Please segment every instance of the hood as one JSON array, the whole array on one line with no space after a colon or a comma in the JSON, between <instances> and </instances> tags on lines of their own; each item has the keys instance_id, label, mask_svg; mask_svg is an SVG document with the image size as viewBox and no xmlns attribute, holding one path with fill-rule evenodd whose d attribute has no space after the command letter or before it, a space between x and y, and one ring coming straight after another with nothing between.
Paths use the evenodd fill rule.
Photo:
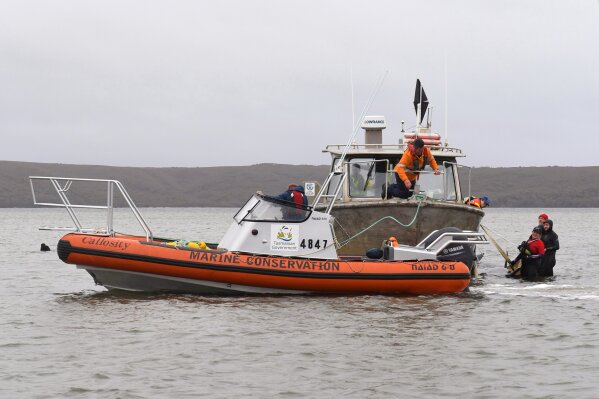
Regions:
<instances>
[{"instance_id":1,"label":"hood","mask_svg":"<svg viewBox=\"0 0 599 399\"><path fill-rule=\"evenodd\" d=\"M547 231L552 231L553 229L553 221L549 219L544 223L548 223L550 226L549 230Z\"/></svg>"},{"instance_id":2,"label":"hood","mask_svg":"<svg viewBox=\"0 0 599 399\"><path fill-rule=\"evenodd\" d=\"M303 186L295 186L290 190L293 191L297 191L303 194L304 193L304 189Z\"/></svg>"}]
</instances>

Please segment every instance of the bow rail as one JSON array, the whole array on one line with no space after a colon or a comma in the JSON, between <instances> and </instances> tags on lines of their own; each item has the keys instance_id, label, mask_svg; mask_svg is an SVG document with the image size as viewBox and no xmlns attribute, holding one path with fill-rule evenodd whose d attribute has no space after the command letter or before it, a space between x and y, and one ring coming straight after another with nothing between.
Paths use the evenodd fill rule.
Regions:
<instances>
[{"instance_id":1,"label":"bow rail","mask_svg":"<svg viewBox=\"0 0 599 399\"><path fill-rule=\"evenodd\" d=\"M40 227L40 230L56 230L73 231L86 234L84 233L104 234L110 236L114 236L113 212L114 208L115 191L119 192L133 213L138 222L144 231L146 236L146 240L149 241L153 239L153 235L146 222L139 211L133 200L121 182L117 180L101 179L69 178L65 177L30 176L29 179L34 205L56 207L61 207L66 209L75 226L73 227ZM74 182L88 182L99 185L106 184L106 205L100 205L78 204L72 203L68 196L68 193ZM106 210L106 224L105 229L83 227L77 214L75 209L95 209ZM46 202L38 201L34 182L39 182L44 181L49 182L62 202Z\"/></svg>"}]
</instances>

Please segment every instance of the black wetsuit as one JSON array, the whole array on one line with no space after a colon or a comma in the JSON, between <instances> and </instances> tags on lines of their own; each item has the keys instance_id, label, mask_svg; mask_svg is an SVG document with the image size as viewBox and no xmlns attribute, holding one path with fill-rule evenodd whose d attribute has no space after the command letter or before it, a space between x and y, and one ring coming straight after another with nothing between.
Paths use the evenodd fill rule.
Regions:
<instances>
[{"instance_id":1,"label":"black wetsuit","mask_svg":"<svg viewBox=\"0 0 599 399\"><path fill-rule=\"evenodd\" d=\"M553 276L553 268L556 263L555 254L556 256L556 251L560 249L558 236L553 230L553 223L550 219L545 222L549 223L550 227L547 231L544 230L542 234L541 238L545 245L545 254L543 260L539 269L539 273L541 277Z\"/></svg>"},{"instance_id":2,"label":"black wetsuit","mask_svg":"<svg viewBox=\"0 0 599 399\"><path fill-rule=\"evenodd\" d=\"M520 252L518 256L514 260L512 264L520 260L523 262L520 270L522 278L529 281L535 281L538 277L543 259L542 250L544 245L541 240L528 239L530 240L523 242L518 248Z\"/></svg>"}]
</instances>

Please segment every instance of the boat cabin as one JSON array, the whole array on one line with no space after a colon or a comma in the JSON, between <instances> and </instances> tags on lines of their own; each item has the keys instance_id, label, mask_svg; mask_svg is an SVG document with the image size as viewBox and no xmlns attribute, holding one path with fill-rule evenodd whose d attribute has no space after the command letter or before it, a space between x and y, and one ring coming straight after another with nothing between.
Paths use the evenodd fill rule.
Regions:
<instances>
[{"instance_id":1,"label":"boat cabin","mask_svg":"<svg viewBox=\"0 0 599 399\"><path fill-rule=\"evenodd\" d=\"M460 149L442 145L440 135L431 132L430 127L419 127L413 132L402 132L398 144L382 144L382 132L386 127L384 116L366 116L362 124L365 134L365 144L337 145L328 145L323 152L329 152L332 158L331 172L338 171L328 186L329 191L335 189L343 175L347 176L341 187L340 193L336 200L344 202L353 202L366 201L375 199L380 201L382 193L387 191L385 186L396 183L395 173L393 169L403 155L407 148L409 143L417 137L422 138L437 162L441 175L435 175L429 165L419 175L414 191L425 196L429 200L445 201L461 203L462 191L469 196L469 187L462 187L459 178L459 168L468 168L458 164L458 159L466 156ZM327 192L329 199L334 192ZM343 159L342 165L338 164Z\"/></svg>"}]
</instances>

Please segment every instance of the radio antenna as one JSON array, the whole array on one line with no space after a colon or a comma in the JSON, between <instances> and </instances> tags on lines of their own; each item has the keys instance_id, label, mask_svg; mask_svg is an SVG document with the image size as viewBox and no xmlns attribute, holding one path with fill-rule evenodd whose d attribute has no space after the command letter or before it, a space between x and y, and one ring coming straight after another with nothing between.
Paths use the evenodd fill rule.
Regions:
<instances>
[{"instance_id":1,"label":"radio antenna","mask_svg":"<svg viewBox=\"0 0 599 399\"><path fill-rule=\"evenodd\" d=\"M362 120L368 111L383 84L383 83L388 73L387 69L378 80L369 97L367 103L358 118L358 122L353 127L352 135L350 137L340 157L337 161L335 166L325 181L322 185L320 190L313 203L313 207L317 205L323 197L328 198L330 202L325 212L329 214L338 196L343 183L346 178L346 172L344 172L343 166L345 158L357 134L360 127L359 121ZM329 190L335 175L341 175L341 176L336 183L336 187L333 194L327 194Z\"/></svg>"},{"instance_id":2,"label":"radio antenna","mask_svg":"<svg viewBox=\"0 0 599 399\"><path fill-rule=\"evenodd\" d=\"M445 96L444 100L445 104L444 108L445 108L444 128L445 140L445 145L447 148L448 144L448 95L447 72L447 49L445 49L444 56L444 69L445 91Z\"/></svg>"},{"instance_id":3,"label":"radio antenna","mask_svg":"<svg viewBox=\"0 0 599 399\"><path fill-rule=\"evenodd\" d=\"M350 147L354 140L359 130L360 126L359 120L360 122L365 116L377 95L384 81L387 76L389 71L387 69L378 80L374 87L374 88L369 97L367 103L358 118L358 121L355 123L352 134L349 140L344 149L344 150L337 163L337 167L340 168Z\"/></svg>"},{"instance_id":4,"label":"radio antenna","mask_svg":"<svg viewBox=\"0 0 599 399\"><path fill-rule=\"evenodd\" d=\"M355 114L354 95L354 90L353 71L353 67L354 66L350 65L350 76L351 92L351 96L352 116L352 132L355 127L356 123L355 118Z\"/></svg>"}]
</instances>

